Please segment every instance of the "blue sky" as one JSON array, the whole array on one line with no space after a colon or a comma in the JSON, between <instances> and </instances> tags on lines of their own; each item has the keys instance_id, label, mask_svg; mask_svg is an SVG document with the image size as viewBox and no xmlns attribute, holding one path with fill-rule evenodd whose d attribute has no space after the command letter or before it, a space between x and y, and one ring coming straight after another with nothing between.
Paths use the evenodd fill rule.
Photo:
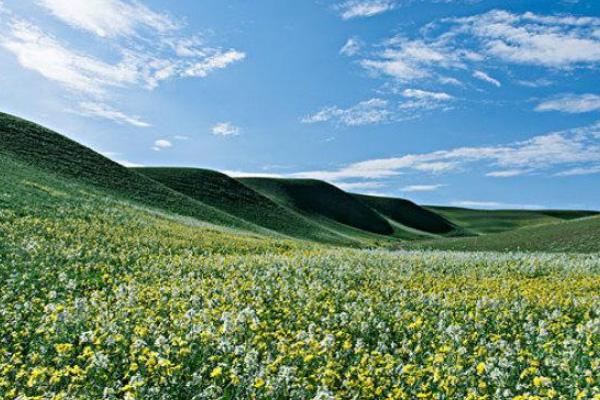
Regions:
<instances>
[{"instance_id":1,"label":"blue sky","mask_svg":"<svg viewBox=\"0 0 600 400\"><path fill-rule=\"evenodd\" d=\"M348 190L411 198L420 203L457 205L488 208L600 208L600 3L596 1L392 0L209 0L149 1L115 0L0 0L0 109L42 123L126 165L192 166L216 169L233 174L321 178Z\"/></svg>"}]
</instances>

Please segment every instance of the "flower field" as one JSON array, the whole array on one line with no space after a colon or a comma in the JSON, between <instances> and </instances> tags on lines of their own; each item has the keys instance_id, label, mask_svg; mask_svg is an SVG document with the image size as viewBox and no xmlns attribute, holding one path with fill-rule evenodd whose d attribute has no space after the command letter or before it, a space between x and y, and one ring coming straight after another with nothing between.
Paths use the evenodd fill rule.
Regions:
<instances>
[{"instance_id":1,"label":"flower field","mask_svg":"<svg viewBox=\"0 0 600 400\"><path fill-rule=\"evenodd\" d=\"M600 399L600 256L570 254L458 253L438 251L401 251L339 249L295 241L269 239L214 227L140 208L73 182L58 180L23 166L0 179L0 397L7 399L516 399Z\"/></svg>"},{"instance_id":2,"label":"flower field","mask_svg":"<svg viewBox=\"0 0 600 400\"><path fill-rule=\"evenodd\" d=\"M52 189L34 183L21 186L24 196L43 195L45 207L8 202L5 192L2 205L18 204L0 209L0 394L7 399L234 399L451 399L581 399L600 398L600 255L566 255L343 250L292 242L260 239L202 227L75 191L68 187Z\"/></svg>"}]
</instances>

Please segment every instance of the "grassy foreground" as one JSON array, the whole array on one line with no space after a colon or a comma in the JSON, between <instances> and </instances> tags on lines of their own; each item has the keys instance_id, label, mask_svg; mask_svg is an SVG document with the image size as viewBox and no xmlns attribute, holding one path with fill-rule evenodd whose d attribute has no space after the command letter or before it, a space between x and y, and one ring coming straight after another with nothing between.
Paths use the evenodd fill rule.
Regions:
<instances>
[{"instance_id":1,"label":"grassy foreground","mask_svg":"<svg viewBox=\"0 0 600 400\"><path fill-rule=\"evenodd\" d=\"M351 399L479 399L600 398L600 330L599 325L600 255L572 255L365 251L333 248L246 235L147 210L77 182L60 179L8 158L1 158L0 185L0 396L7 399Z\"/></svg>"}]
</instances>

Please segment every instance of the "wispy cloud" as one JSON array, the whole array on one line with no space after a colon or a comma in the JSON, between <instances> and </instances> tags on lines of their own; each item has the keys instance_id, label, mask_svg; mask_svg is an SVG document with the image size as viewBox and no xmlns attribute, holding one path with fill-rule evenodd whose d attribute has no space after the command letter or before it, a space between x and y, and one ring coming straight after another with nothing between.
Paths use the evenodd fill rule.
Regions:
<instances>
[{"instance_id":1,"label":"wispy cloud","mask_svg":"<svg viewBox=\"0 0 600 400\"><path fill-rule=\"evenodd\" d=\"M178 23L166 15L154 12L137 1L132 2L117 0L38 0L38 3L64 22L76 28L91 32L101 37L134 36L140 27L155 30L162 33L177 29Z\"/></svg>"},{"instance_id":2,"label":"wispy cloud","mask_svg":"<svg viewBox=\"0 0 600 400\"><path fill-rule=\"evenodd\" d=\"M420 117L420 111L432 110L440 108L451 109L445 103L454 100L454 97L444 92L434 92L410 88L402 91L401 96L405 99L397 104L391 104L389 100L378 98L374 98L360 102L353 106L346 108L342 108L338 106L331 106L325 107L316 113L305 117L301 121L309 124L326 122L330 121L337 125L352 126L358 126L408 120Z\"/></svg>"},{"instance_id":3,"label":"wispy cloud","mask_svg":"<svg viewBox=\"0 0 600 400\"><path fill-rule=\"evenodd\" d=\"M370 17L387 12L395 8L395 1L389 0L349 0L335 6L342 18L346 20L356 18Z\"/></svg>"},{"instance_id":4,"label":"wispy cloud","mask_svg":"<svg viewBox=\"0 0 600 400\"><path fill-rule=\"evenodd\" d=\"M479 163L481 169L492 168L514 174L516 170L526 170L532 172L541 172L560 167L583 167L600 162L600 122L590 126L540 135L527 140L497 146L463 147L426 153L404 155L397 157L367 160L348 165L339 169L301 172L294 175L298 177L309 177L334 181L353 179L369 179L390 178L409 171L420 172L445 173L458 170L470 164ZM492 176L501 176L499 172L491 172Z\"/></svg>"},{"instance_id":5,"label":"wispy cloud","mask_svg":"<svg viewBox=\"0 0 600 400\"><path fill-rule=\"evenodd\" d=\"M572 176L587 175L596 174L600 174L600 165L592 165L594 166L586 167L578 167L565 170L554 175L556 176L560 176L565 177Z\"/></svg>"},{"instance_id":6,"label":"wispy cloud","mask_svg":"<svg viewBox=\"0 0 600 400\"><path fill-rule=\"evenodd\" d=\"M159 139L154 142L154 146L152 148L153 150L158 151L159 151L173 147L173 145L169 140L163 139Z\"/></svg>"},{"instance_id":7,"label":"wispy cloud","mask_svg":"<svg viewBox=\"0 0 600 400\"><path fill-rule=\"evenodd\" d=\"M358 38L354 37L348 39L344 45L340 50L340 54L347 56L353 56L359 53L360 50L362 46L362 44Z\"/></svg>"},{"instance_id":8,"label":"wispy cloud","mask_svg":"<svg viewBox=\"0 0 600 400\"><path fill-rule=\"evenodd\" d=\"M85 116L107 119L122 124L128 124L137 127L150 127L151 125L137 116L130 116L103 103L91 102L83 102L79 104L79 110L75 112Z\"/></svg>"},{"instance_id":9,"label":"wispy cloud","mask_svg":"<svg viewBox=\"0 0 600 400\"><path fill-rule=\"evenodd\" d=\"M451 203L452 206L459 207L471 208L490 209L543 209L544 206L536 204L524 204L506 203L491 201L476 201L465 200L461 201L456 201Z\"/></svg>"},{"instance_id":10,"label":"wispy cloud","mask_svg":"<svg viewBox=\"0 0 600 400\"><path fill-rule=\"evenodd\" d=\"M239 135L240 131L240 128L234 125L230 122L222 122L214 125L211 130L213 135L222 136L234 136Z\"/></svg>"},{"instance_id":11,"label":"wispy cloud","mask_svg":"<svg viewBox=\"0 0 600 400\"><path fill-rule=\"evenodd\" d=\"M509 169L507 170L502 170L494 171L486 173L486 176L492 177L505 178L519 176L529 173L532 170L526 169Z\"/></svg>"},{"instance_id":12,"label":"wispy cloud","mask_svg":"<svg viewBox=\"0 0 600 400\"><path fill-rule=\"evenodd\" d=\"M0 45L15 55L23 67L37 72L46 78L56 82L71 90L94 96L102 96L111 88L128 86L137 83L140 77L135 63L124 62L116 64L110 64L90 56L70 50L53 37L44 32L36 26L21 20L17 20L9 25L8 32L0 40Z\"/></svg>"},{"instance_id":13,"label":"wispy cloud","mask_svg":"<svg viewBox=\"0 0 600 400\"><path fill-rule=\"evenodd\" d=\"M221 172L231 177L238 178L252 177L263 178L283 178L285 175L274 173L256 172L252 172L236 170L222 170Z\"/></svg>"},{"instance_id":14,"label":"wispy cloud","mask_svg":"<svg viewBox=\"0 0 600 400\"><path fill-rule=\"evenodd\" d=\"M393 117L393 112L389 109L389 105L388 101L378 98L374 98L369 100L363 101L349 108L341 108L337 106L326 107L314 114L303 118L302 123L317 123L321 122L332 121L337 124L348 126L356 126L374 124L388 121Z\"/></svg>"},{"instance_id":15,"label":"wispy cloud","mask_svg":"<svg viewBox=\"0 0 600 400\"><path fill-rule=\"evenodd\" d=\"M369 181L365 182L356 182L336 183L336 186L343 190L347 191L360 190L370 190L382 188L386 186L383 182Z\"/></svg>"},{"instance_id":16,"label":"wispy cloud","mask_svg":"<svg viewBox=\"0 0 600 400\"><path fill-rule=\"evenodd\" d=\"M441 188L447 186L443 184L432 184L430 185L412 185L406 186L401 189L404 192L412 193L415 192L428 192L435 191Z\"/></svg>"},{"instance_id":17,"label":"wispy cloud","mask_svg":"<svg viewBox=\"0 0 600 400\"><path fill-rule=\"evenodd\" d=\"M413 82L423 80L458 84L458 79L453 75L465 70L474 70L473 78L485 81L496 86L501 86L501 79L489 76L484 70L488 66L501 63L533 66L556 69L596 66L600 61L600 18L594 17L557 16L528 13L519 14L501 10L495 10L463 18L447 18L434 21L413 35L399 34L374 45L371 52L362 51L358 63L377 77L389 77L398 82ZM528 82L532 85L543 85L547 82Z\"/></svg>"},{"instance_id":18,"label":"wispy cloud","mask_svg":"<svg viewBox=\"0 0 600 400\"><path fill-rule=\"evenodd\" d=\"M0 21L0 47L14 55L23 68L37 72L45 78L58 84L78 97L78 101L106 104L110 99L124 94L131 89L144 89L151 90L167 80L196 77L206 77L211 73L245 59L245 53L234 49L224 49L208 46L196 36L184 33L184 24L165 14L157 13L136 0L36 0L36 4L67 25L99 39L112 53L94 54L87 48L77 48L70 43L63 34L57 35L30 22L29 18L10 13ZM89 116L104 116L115 121L145 126L106 105L100 110L96 107L85 110Z\"/></svg>"},{"instance_id":19,"label":"wispy cloud","mask_svg":"<svg viewBox=\"0 0 600 400\"><path fill-rule=\"evenodd\" d=\"M565 94L553 99L542 102L536 106L535 111L541 112L552 111L556 111L568 113L583 113L600 110L600 96L593 94L583 94L579 95L573 94Z\"/></svg>"},{"instance_id":20,"label":"wispy cloud","mask_svg":"<svg viewBox=\"0 0 600 400\"><path fill-rule=\"evenodd\" d=\"M496 79L493 78L483 71L477 70L473 72L473 77L475 78L491 84L497 87L501 87L502 86L501 82Z\"/></svg>"}]
</instances>

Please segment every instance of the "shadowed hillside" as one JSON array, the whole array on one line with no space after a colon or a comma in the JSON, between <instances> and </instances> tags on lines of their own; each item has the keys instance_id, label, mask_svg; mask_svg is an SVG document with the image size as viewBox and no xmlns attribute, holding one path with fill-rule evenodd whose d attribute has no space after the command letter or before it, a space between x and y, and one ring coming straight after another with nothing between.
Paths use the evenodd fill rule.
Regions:
<instances>
[{"instance_id":1,"label":"shadowed hillside","mask_svg":"<svg viewBox=\"0 0 600 400\"><path fill-rule=\"evenodd\" d=\"M402 199L356 194L354 196L383 215L400 224L418 230L434 234L449 234L457 231L457 227L447 220L436 213L426 209L408 200Z\"/></svg>"},{"instance_id":2,"label":"shadowed hillside","mask_svg":"<svg viewBox=\"0 0 600 400\"><path fill-rule=\"evenodd\" d=\"M339 234L277 203L227 175L211 170L191 168L135 168L138 172L192 198L203 202L237 217L275 231L298 238L330 243L345 244L357 244L358 242L348 237Z\"/></svg>"},{"instance_id":3,"label":"shadowed hillside","mask_svg":"<svg viewBox=\"0 0 600 400\"><path fill-rule=\"evenodd\" d=\"M369 232L384 235L391 235L395 229L380 215L353 196L328 183L316 180L302 179L297 180L289 179L255 178L241 178L239 181L276 202L320 221L327 220Z\"/></svg>"}]
</instances>

